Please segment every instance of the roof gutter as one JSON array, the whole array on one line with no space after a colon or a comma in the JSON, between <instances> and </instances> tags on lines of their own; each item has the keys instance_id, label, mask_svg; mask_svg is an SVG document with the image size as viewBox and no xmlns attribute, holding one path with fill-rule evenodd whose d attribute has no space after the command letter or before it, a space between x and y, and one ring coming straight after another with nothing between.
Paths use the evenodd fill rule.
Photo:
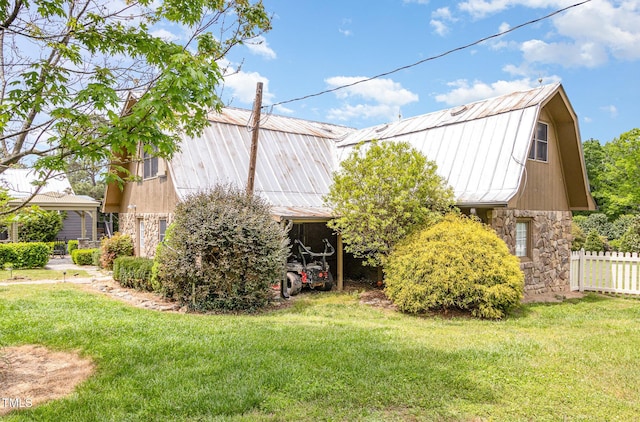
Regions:
<instances>
[{"instance_id":1,"label":"roof gutter","mask_svg":"<svg viewBox=\"0 0 640 422\"><path fill-rule=\"evenodd\" d=\"M506 203L473 203L469 202L471 203L458 203L454 204L458 207L469 208L503 208L508 206L508 204Z\"/></svg>"}]
</instances>

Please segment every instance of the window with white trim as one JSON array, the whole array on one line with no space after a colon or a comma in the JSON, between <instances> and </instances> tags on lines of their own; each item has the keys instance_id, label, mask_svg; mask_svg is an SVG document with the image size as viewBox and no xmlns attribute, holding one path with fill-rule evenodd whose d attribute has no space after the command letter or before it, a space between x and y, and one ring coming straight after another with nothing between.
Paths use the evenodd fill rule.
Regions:
<instances>
[{"instance_id":1,"label":"window with white trim","mask_svg":"<svg viewBox=\"0 0 640 422\"><path fill-rule=\"evenodd\" d=\"M139 252L139 256L144 256L145 240L145 229L144 220L142 219L138 219L138 238Z\"/></svg>"},{"instance_id":2,"label":"window with white trim","mask_svg":"<svg viewBox=\"0 0 640 422\"><path fill-rule=\"evenodd\" d=\"M537 122L536 128L529 153L528 158L532 160L547 162L548 160L548 125L541 122Z\"/></svg>"},{"instance_id":3,"label":"window with white trim","mask_svg":"<svg viewBox=\"0 0 640 422\"><path fill-rule=\"evenodd\" d=\"M165 219L160 219L159 222L159 241L162 242L164 241L167 227L167 220Z\"/></svg>"},{"instance_id":4,"label":"window with white trim","mask_svg":"<svg viewBox=\"0 0 640 422\"><path fill-rule=\"evenodd\" d=\"M516 221L515 251L515 255L519 257L528 257L530 250L530 221Z\"/></svg>"}]
</instances>

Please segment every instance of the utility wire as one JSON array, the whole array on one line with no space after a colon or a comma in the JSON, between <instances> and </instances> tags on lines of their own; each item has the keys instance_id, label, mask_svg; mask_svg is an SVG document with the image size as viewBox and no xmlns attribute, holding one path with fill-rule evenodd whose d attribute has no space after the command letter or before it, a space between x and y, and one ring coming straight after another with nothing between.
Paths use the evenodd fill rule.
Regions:
<instances>
[{"instance_id":1,"label":"utility wire","mask_svg":"<svg viewBox=\"0 0 640 422\"><path fill-rule=\"evenodd\" d=\"M408 65L402 66L392 70L370 77L347 84L311 94L275 103L267 107L271 110L276 106L299 101L319 96L353 86L405 70L419 65L426 62L435 60L451 54L471 47L494 38L513 32L523 27L542 21L573 8L589 3L592 0L586 0L560 9L541 17L518 25L506 30L483 38L468 44L455 48L434 56L429 57Z\"/></svg>"}]
</instances>

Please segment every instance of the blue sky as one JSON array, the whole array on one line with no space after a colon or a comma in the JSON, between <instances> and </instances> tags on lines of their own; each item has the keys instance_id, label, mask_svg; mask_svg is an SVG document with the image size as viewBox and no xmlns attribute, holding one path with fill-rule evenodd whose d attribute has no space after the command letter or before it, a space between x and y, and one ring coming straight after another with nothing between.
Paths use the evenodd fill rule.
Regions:
<instances>
[{"instance_id":1,"label":"blue sky","mask_svg":"<svg viewBox=\"0 0 640 422\"><path fill-rule=\"evenodd\" d=\"M489 41L353 87L299 101L284 103L273 108L274 113L360 128L426 113L539 85L558 81L562 83L578 116L582 140L593 138L606 142L640 125L640 0L624 1L591 0L587 3ZM226 79L222 97L233 107L251 108L257 80L264 83L264 104L276 104L393 70L474 42L579 2L556 0L471 0L455 2L427 0L262 0L272 16L273 29L247 45L234 49L227 58L231 68L242 67Z\"/></svg>"}]
</instances>

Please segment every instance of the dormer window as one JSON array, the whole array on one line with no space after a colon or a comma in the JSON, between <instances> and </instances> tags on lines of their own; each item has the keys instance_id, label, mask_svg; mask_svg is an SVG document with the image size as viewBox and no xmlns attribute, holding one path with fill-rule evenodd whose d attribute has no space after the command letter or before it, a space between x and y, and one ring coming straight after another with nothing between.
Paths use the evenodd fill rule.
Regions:
<instances>
[{"instance_id":1,"label":"dormer window","mask_svg":"<svg viewBox=\"0 0 640 422\"><path fill-rule=\"evenodd\" d=\"M536 128L529 153L528 158L532 160L547 162L548 160L548 125L541 122L537 122Z\"/></svg>"},{"instance_id":2,"label":"dormer window","mask_svg":"<svg viewBox=\"0 0 640 422\"><path fill-rule=\"evenodd\" d=\"M157 177L158 173L158 157L144 150L143 155L143 178L146 179Z\"/></svg>"}]
</instances>

